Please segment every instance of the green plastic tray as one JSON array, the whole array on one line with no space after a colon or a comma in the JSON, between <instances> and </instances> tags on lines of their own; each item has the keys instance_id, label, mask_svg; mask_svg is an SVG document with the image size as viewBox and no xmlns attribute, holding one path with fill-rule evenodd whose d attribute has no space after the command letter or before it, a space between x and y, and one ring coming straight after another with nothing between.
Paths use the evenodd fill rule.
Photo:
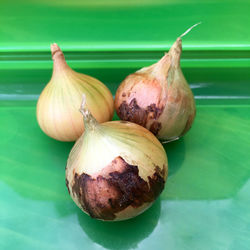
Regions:
<instances>
[{"instance_id":1,"label":"green plastic tray","mask_svg":"<svg viewBox=\"0 0 250 250\"><path fill-rule=\"evenodd\" d=\"M242 250L249 249L250 241L250 99L250 17L249 13L250 5L249 1L231 1L165 0L89 1L29 0L19 1L0 2L0 249L39 250L66 249L114 249L125 250L129 249L192 250L197 249ZM83 213L73 202L68 194L65 184L65 169L67 156L74 143L58 142L44 135L38 126L35 114L35 107L38 96L50 78L52 67L49 44L56 41L62 48L69 63L75 70L97 77L114 92L125 76L141 67L149 65L159 59L181 33L198 21L204 22L183 39L183 54L181 63L186 77L195 95L197 107L197 116L191 130L183 139L164 145L169 159L169 177L164 191L152 207L142 215L124 222L103 222L92 219Z\"/></svg>"}]
</instances>

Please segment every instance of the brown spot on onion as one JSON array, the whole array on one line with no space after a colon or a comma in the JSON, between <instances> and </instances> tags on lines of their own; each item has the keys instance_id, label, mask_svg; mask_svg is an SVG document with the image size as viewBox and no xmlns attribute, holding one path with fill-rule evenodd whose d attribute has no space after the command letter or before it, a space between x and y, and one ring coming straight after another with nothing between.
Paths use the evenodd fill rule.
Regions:
<instances>
[{"instance_id":1,"label":"brown spot on onion","mask_svg":"<svg viewBox=\"0 0 250 250\"><path fill-rule=\"evenodd\" d=\"M123 120L133 122L138 124L144 127L146 127L147 124L149 120L157 120L163 112L163 108L160 108L155 105L157 104L151 104L145 109L141 108L137 103L137 101L135 98L131 100L129 104L125 101L124 100L117 110L117 113L119 117ZM153 122L152 126L152 130L150 127L150 131L156 135L159 131L161 127L158 122ZM157 127L158 129L155 128Z\"/></svg>"},{"instance_id":2,"label":"brown spot on onion","mask_svg":"<svg viewBox=\"0 0 250 250\"><path fill-rule=\"evenodd\" d=\"M165 165L162 171L157 165L155 168L155 172L152 176L148 176L148 182L140 177L138 167L127 163L122 157L116 157L108 167L110 169L117 169L117 170L104 175L99 175L94 178L89 175L84 173L80 175L75 174L74 179L74 183L72 187L72 192L77 198L83 210L85 210L91 217L106 220L113 220L117 217L115 214L124 210L129 206L136 208L141 206L145 203L153 202L163 190L165 182Z\"/></svg>"},{"instance_id":3,"label":"brown spot on onion","mask_svg":"<svg viewBox=\"0 0 250 250\"><path fill-rule=\"evenodd\" d=\"M147 111L139 106L137 103L136 99L134 97L129 104L129 106L124 100L118 109L118 116L123 120L124 120L136 123L142 126L145 126L147 121Z\"/></svg>"},{"instance_id":4,"label":"brown spot on onion","mask_svg":"<svg viewBox=\"0 0 250 250\"><path fill-rule=\"evenodd\" d=\"M158 119L162 113L163 109L164 108L159 108L155 105L157 104L152 104L148 106L147 109L148 113L152 113L151 114L153 118L154 119Z\"/></svg>"},{"instance_id":5,"label":"brown spot on onion","mask_svg":"<svg viewBox=\"0 0 250 250\"><path fill-rule=\"evenodd\" d=\"M70 194L69 186L69 182L67 178L65 180L67 189L69 194Z\"/></svg>"},{"instance_id":6,"label":"brown spot on onion","mask_svg":"<svg viewBox=\"0 0 250 250\"><path fill-rule=\"evenodd\" d=\"M149 130L154 134L157 135L160 130L162 126L160 122L159 122L156 121L152 123Z\"/></svg>"}]
</instances>

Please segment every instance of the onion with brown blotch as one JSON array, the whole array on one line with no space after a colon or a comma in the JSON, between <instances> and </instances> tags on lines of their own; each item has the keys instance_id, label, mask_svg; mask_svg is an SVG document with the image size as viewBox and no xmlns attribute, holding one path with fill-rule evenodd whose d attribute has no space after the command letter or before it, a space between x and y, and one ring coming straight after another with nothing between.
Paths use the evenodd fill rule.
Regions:
<instances>
[{"instance_id":1,"label":"onion with brown blotch","mask_svg":"<svg viewBox=\"0 0 250 250\"><path fill-rule=\"evenodd\" d=\"M148 67L143 68L125 78L117 90L115 98L115 108L117 113L121 120L130 121L145 127L153 133L160 139L166 141L170 141L175 140L182 136L191 128L196 112L194 97L190 88L183 75L180 65L180 60L182 49L182 44L181 37L187 34L196 24L189 29L182 35L178 38L169 51L156 63Z\"/></svg>"},{"instance_id":2,"label":"onion with brown blotch","mask_svg":"<svg viewBox=\"0 0 250 250\"><path fill-rule=\"evenodd\" d=\"M69 193L76 204L85 212L94 218L102 220L123 220L131 218L141 213L151 206L154 201L162 191L164 187L167 175L167 157L164 149L161 144L153 134L143 127L133 123L121 121L115 121L99 124L94 118L85 106L85 101L83 100L81 111L83 115L85 127L85 132L76 142L69 156L66 169L66 183Z\"/></svg>"}]
</instances>

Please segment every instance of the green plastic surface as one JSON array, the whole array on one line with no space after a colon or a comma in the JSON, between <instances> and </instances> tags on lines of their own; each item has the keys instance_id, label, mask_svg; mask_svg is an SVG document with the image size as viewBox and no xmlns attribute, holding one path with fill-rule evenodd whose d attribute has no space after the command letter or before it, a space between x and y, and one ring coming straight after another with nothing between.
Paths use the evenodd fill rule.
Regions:
<instances>
[{"instance_id":1,"label":"green plastic surface","mask_svg":"<svg viewBox=\"0 0 250 250\"><path fill-rule=\"evenodd\" d=\"M35 116L35 107L26 107L17 102L15 106L0 108L1 125L0 136L1 157L0 155L1 170L0 195L1 199L0 214L0 249L128 249L132 248L145 249L248 249L249 245L250 211L250 196L249 131L250 105L210 105L198 106L197 117L192 130L182 139L165 146L169 159L170 175L164 191L153 207L137 218L123 222L103 222L94 220L82 213L69 197L65 183L65 167L67 156L73 144L58 142L49 138L42 133L37 124Z\"/></svg>"},{"instance_id":2,"label":"green plastic surface","mask_svg":"<svg viewBox=\"0 0 250 250\"><path fill-rule=\"evenodd\" d=\"M19 1L15 0L0 2L0 249L39 250L66 249L120 249L200 250L248 250L250 243L250 63L250 35L249 31L250 17L249 13L250 5L249 1L197 1L164 0L90 1L29 0ZM164 145L169 159L169 177L164 191L152 207L143 214L131 220L113 223L94 220L82 212L73 202L68 194L65 184L65 169L67 156L74 143L65 143L56 141L44 135L38 126L35 115L35 108L37 97L51 77L52 64L48 45L56 40L65 52L66 59L75 70L97 77L111 89L113 94L124 77L141 67L149 65L159 59L181 33L190 26L199 21L204 22L183 39L183 55L181 63L186 77L196 97L197 115L191 130L183 139Z\"/></svg>"},{"instance_id":3,"label":"green plastic surface","mask_svg":"<svg viewBox=\"0 0 250 250\"><path fill-rule=\"evenodd\" d=\"M6 51L47 51L48 43L57 41L64 49L71 50L129 50L162 49L167 47L190 26L201 21L202 25L185 38L185 47L193 50L206 49L222 49L226 48L232 50L237 49L242 50L249 49L250 34L248 29L250 22L250 2L246 0L235 1L231 0L220 1L212 0L201 1L197 0L118 0L70 0L43 0L39 1L31 0L14 0L10 1L1 1L0 30L0 49Z\"/></svg>"}]
</instances>

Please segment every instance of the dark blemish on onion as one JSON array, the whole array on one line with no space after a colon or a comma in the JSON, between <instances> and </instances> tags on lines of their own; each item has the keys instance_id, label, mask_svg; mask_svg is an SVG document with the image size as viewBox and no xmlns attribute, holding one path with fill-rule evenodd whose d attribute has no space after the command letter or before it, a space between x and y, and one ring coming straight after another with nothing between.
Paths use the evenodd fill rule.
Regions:
<instances>
[{"instance_id":1,"label":"dark blemish on onion","mask_svg":"<svg viewBox=\"0 0 250 250\"><path fill-rule=\"evenodd\" d=\"M145 127L146 126L147 118L148 114L146 110L141 108L140 107L137 103L136 98L132 99L129 105L124 101L122 103L119 107L117 113L120 118L127 121L133 122Z\"/></svg>"},{"instance_id":2,"label":"dark blemish on onion","mask_svg":"<svg viewBox=\"0 0 250 250\"><path fill-rule=\"evenodd\" d=\"M78 200L82 207L91 217L100 219L113 220L117 217L115 214L125 209L129 206L136 208L141 206L145 203L153 202L163 190L165 182L165 168L162 172L156 165L154 175L148 177L148 182L147 182L139 176L139 172L138 167L127 163L122 157L116 157L111 164L115 165L113 169L121 169L117 171L110 172L107 177L99 175L95 178L93 178L87 174L84 173L80 175L76 173L74 177L74 184L72 187L73 194L78 197ZM80 191L84 190L84 192Z\"/></svg>"},{"instance_id":3,"label":"dark blemish on onion","mask_svg":"<svg viewBox=\"0 0 250 250\"><path fill-rule=\"evenodd\" d=\"M65 179L67 190L68 188L68 193L70 193L69 188L69 182L67 178Z\"/></svg>"},{"instance_id":4,"label":"dark blemish on onion","mask_svg":"<svg viewBox=\"0 0 250 250\"><path fill-rule=\"evenodd\" d=\"M163 112L163 108L161 108L161 109L156 106L156 104L151 104L151 105L147 107L147 109L148 113L149 113L151 114L153 119L158 119L162 113Z\"/></svg>"},{"instance_id":5,"label":"dark blemish on onion","mask_svg":"<svg viewBox=\"0 0 250 250\"><path fill-rule=\"evenodd\" d=\"M129 104L125 101L122 102L117 111L118 116L123 120L133 122L138 124L144 127L146 127L149 120L157 120L163 112L163 108L160 108L155 105L157 104L153 104L149 105L146 109L141 108L137 103L136 99L135 98L131 100ZM157 135L157 134L161 128L159 125L157 126L158 130L156 128L156 124L154 124L151 131L151 128L150 131Z\"/></svg>"},{"instance_id":6,"label":"dark blemish on onion","mask_svg":"<svg viewBox=\"0 0 250 250\"><path fill-rule=\"evenodd\" d=\"M157 135L160 130L162 127L161 123L156 121L152 123L149 130L155 135Z\"/></svg>"}]
</instances>

